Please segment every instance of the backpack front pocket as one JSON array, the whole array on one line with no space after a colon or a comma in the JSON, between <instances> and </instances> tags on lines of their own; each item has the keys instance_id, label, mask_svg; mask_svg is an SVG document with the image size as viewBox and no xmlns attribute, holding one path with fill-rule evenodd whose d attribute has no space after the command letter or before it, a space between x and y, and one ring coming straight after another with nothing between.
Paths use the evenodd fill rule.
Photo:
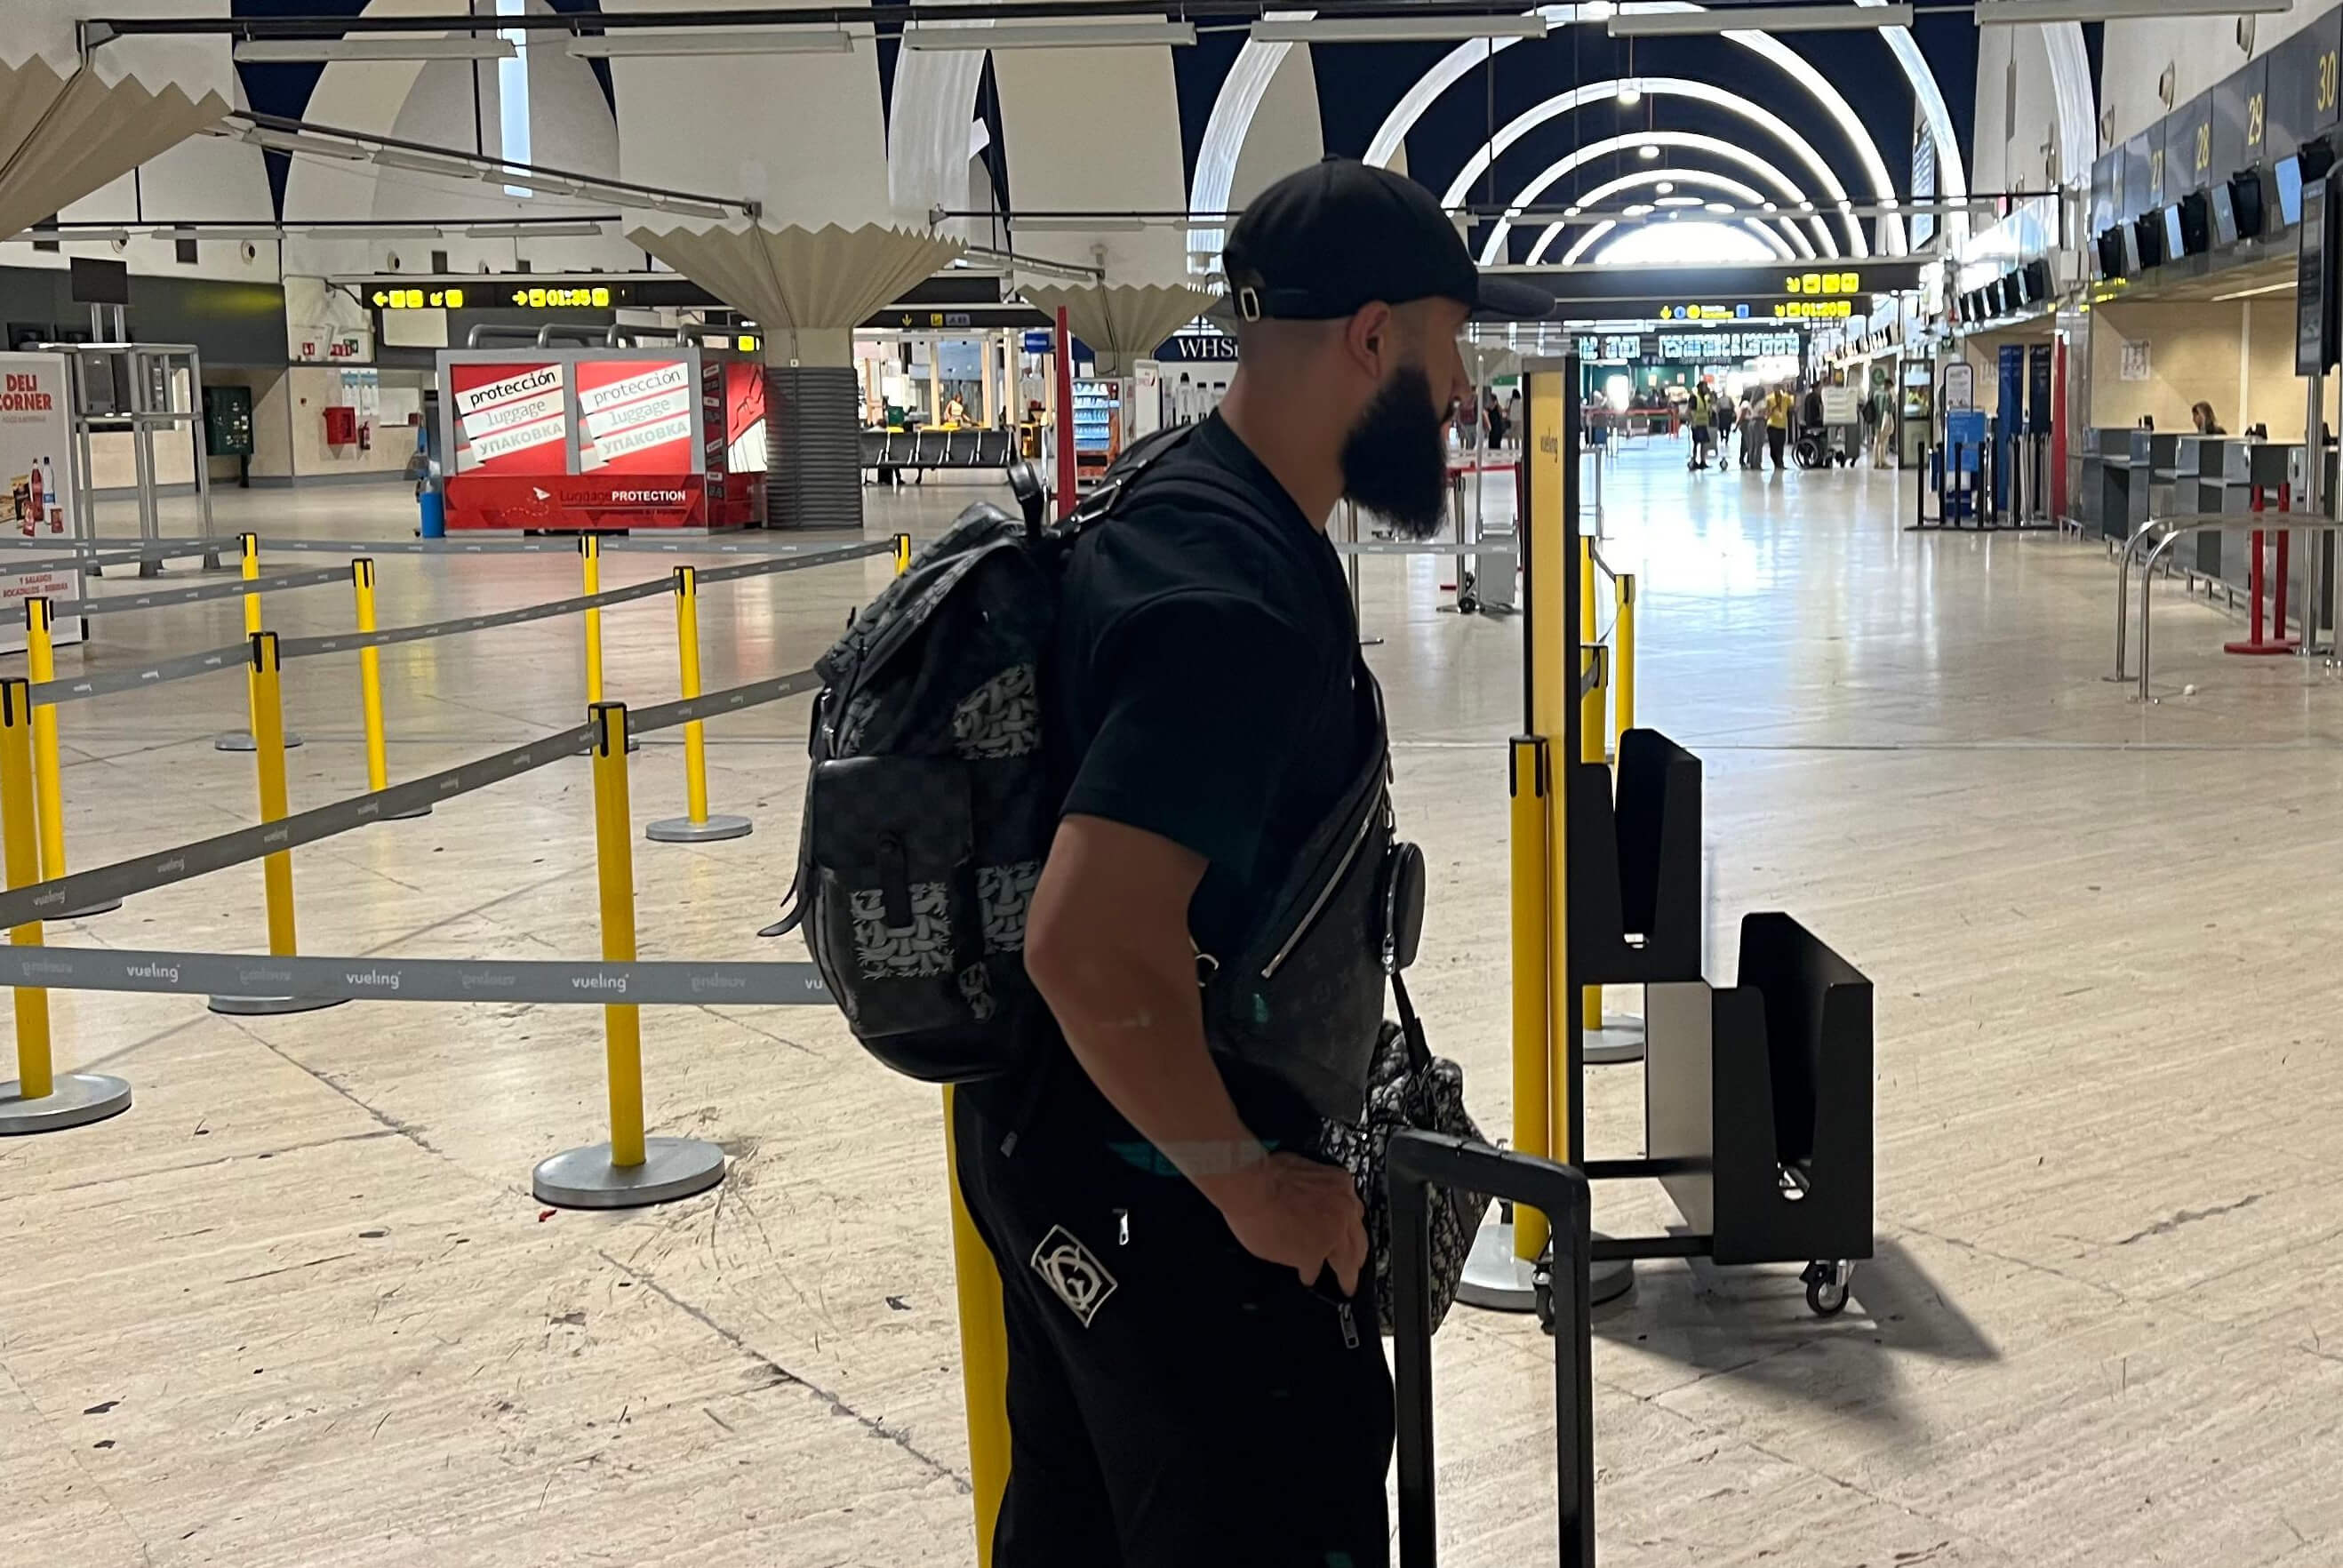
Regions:
<instances>
[{"instance_id":1,"label":"backpack front pocket","mask_svg":"<svg viewBox=\"0 0 2343 1568\"><path fill-rule=\"evenodd\" d=\"M984 1022L993 1012L977 880L969 767L957 759L874 756L822 761L815 766L807 819L815 836L807 857L816 879L810 934L815 960L860 1038L870 1039Z\"/></svg>"}]
</instances>

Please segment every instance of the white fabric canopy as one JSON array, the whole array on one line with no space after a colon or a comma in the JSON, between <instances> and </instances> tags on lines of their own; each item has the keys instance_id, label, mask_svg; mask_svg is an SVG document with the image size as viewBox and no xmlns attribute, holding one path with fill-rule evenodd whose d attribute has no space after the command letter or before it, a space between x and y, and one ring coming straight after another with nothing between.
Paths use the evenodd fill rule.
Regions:
<instances>
[{"instance_id":1,"label":"white fabric canopy","mask_svg":"<svg viewBox=\"0 0 2343 1568\"><path fill-rule=\"evenodd\" d=\"M963 245L926 233L882 226L804 228L735 224L710 227L630 228L628 239L756 321L769 338L769 362L849 360L850 346L841 352L841 336L961 253Z\"/></svg>"},{"instance_id":2,"label":"white fabric canopy","mask_svg":"<svg viewBox=\"0 0 2343 1568\"><path fill-rule=\"evenodd\" d=\"M1209 292L1182 286L1027 286L1020 290L1027 302L1049 314L1064 307L1072 333L1097 354L1100 375L1123 375L1131 360L1150 356L1180 327L1203 314L1220 297Z\"/></svg>"},{"instance_id":3,"label":"white fabric canopy","mask_svg":"<svg viewBox=\"0 0 2343 1568\"><path fill-rule=\"evenodd\" d=\"M228 102L214 92L195 100L175 84L152 91L133 75L108 82L83 65L64 73L36 54L17 65L0 62L0 239L11 238L221 120L231 111Z\"/></svg>"}]
</instances>

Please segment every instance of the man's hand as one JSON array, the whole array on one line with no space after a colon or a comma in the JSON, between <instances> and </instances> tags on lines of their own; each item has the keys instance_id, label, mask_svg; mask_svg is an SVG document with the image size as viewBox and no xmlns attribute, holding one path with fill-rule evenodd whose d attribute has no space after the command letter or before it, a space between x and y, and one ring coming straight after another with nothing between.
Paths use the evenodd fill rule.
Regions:
<instances>
[{"instance_id":1,"label":"man's hand","mask_svg":"<svg viewBox=\"0 0 2343 1568\"><path fill-rule=\"evenodd\" d=\"M1222 1212L1239 1242L1255 1257L1294 1269L1303 1286L1313 1286L1322 1267L1332 1267L1344 1293L1354 1295L1368 1251L1363 1210L1353 1181L1346 1171L1288 1153L1275 1153L1242 1174L1199 1183Z\"/></svg>"}]
</instances>

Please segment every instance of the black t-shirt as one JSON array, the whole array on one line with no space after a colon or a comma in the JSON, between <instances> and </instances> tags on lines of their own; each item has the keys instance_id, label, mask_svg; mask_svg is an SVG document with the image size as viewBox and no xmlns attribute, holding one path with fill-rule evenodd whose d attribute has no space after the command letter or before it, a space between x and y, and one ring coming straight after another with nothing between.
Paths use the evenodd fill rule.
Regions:
<instances>
[{"instance_id":1,"label":"black t-shirt","mask_svg":"<svg viewBox=\"0 0 2343 1568\"><path fill-rule=\"evenodd\" d=\"M1190 930L1202 952L1231 952L1244 940L1308 837L1333 809L1373 742L1354 695L1357 633L1342 565L1329 543L1259 459L1216 415L1158 463L1166 482L1190 465L1208 467L1253 496L1253 515L1187 487L1151 500L1152 474L1118 514L1089 529L1076 544L1065 576L1059 635L1046 694L1051 749L1068 768L1062 812L1103 818L1172 839L1209 862L1190 910ZM1219 1065L1255 1134L1290 1143L1318 1125L1293 1093L1223 1059ZM1073 1096L1104 1102L1077 1067L1050 1076L1078 1081ZM1053 1085L1052 1106L1067 1109Z\"/></svg>"}]
</instances>

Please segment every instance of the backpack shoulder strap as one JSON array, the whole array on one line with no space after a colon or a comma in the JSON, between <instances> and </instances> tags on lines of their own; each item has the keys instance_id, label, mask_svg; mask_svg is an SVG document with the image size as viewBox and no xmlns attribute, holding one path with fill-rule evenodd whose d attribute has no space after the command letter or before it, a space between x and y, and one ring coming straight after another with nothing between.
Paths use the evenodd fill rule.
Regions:
<instances>
[{"instance_id":1,"label":"backpack shoulder strap","mask_svg":"<svg viewBox=\"0 0 2343 1568\"><path fill-rule=\"evenodd\" d=\"M1162 459L1183 448L1198 427L1192 424L1151 434L1124 451L1107 473L1101 484L1058 528L1061 537L1070 539L1109 515L1125 498L1139 479L1157 468Z\"/></svg>"}]
</instances>

